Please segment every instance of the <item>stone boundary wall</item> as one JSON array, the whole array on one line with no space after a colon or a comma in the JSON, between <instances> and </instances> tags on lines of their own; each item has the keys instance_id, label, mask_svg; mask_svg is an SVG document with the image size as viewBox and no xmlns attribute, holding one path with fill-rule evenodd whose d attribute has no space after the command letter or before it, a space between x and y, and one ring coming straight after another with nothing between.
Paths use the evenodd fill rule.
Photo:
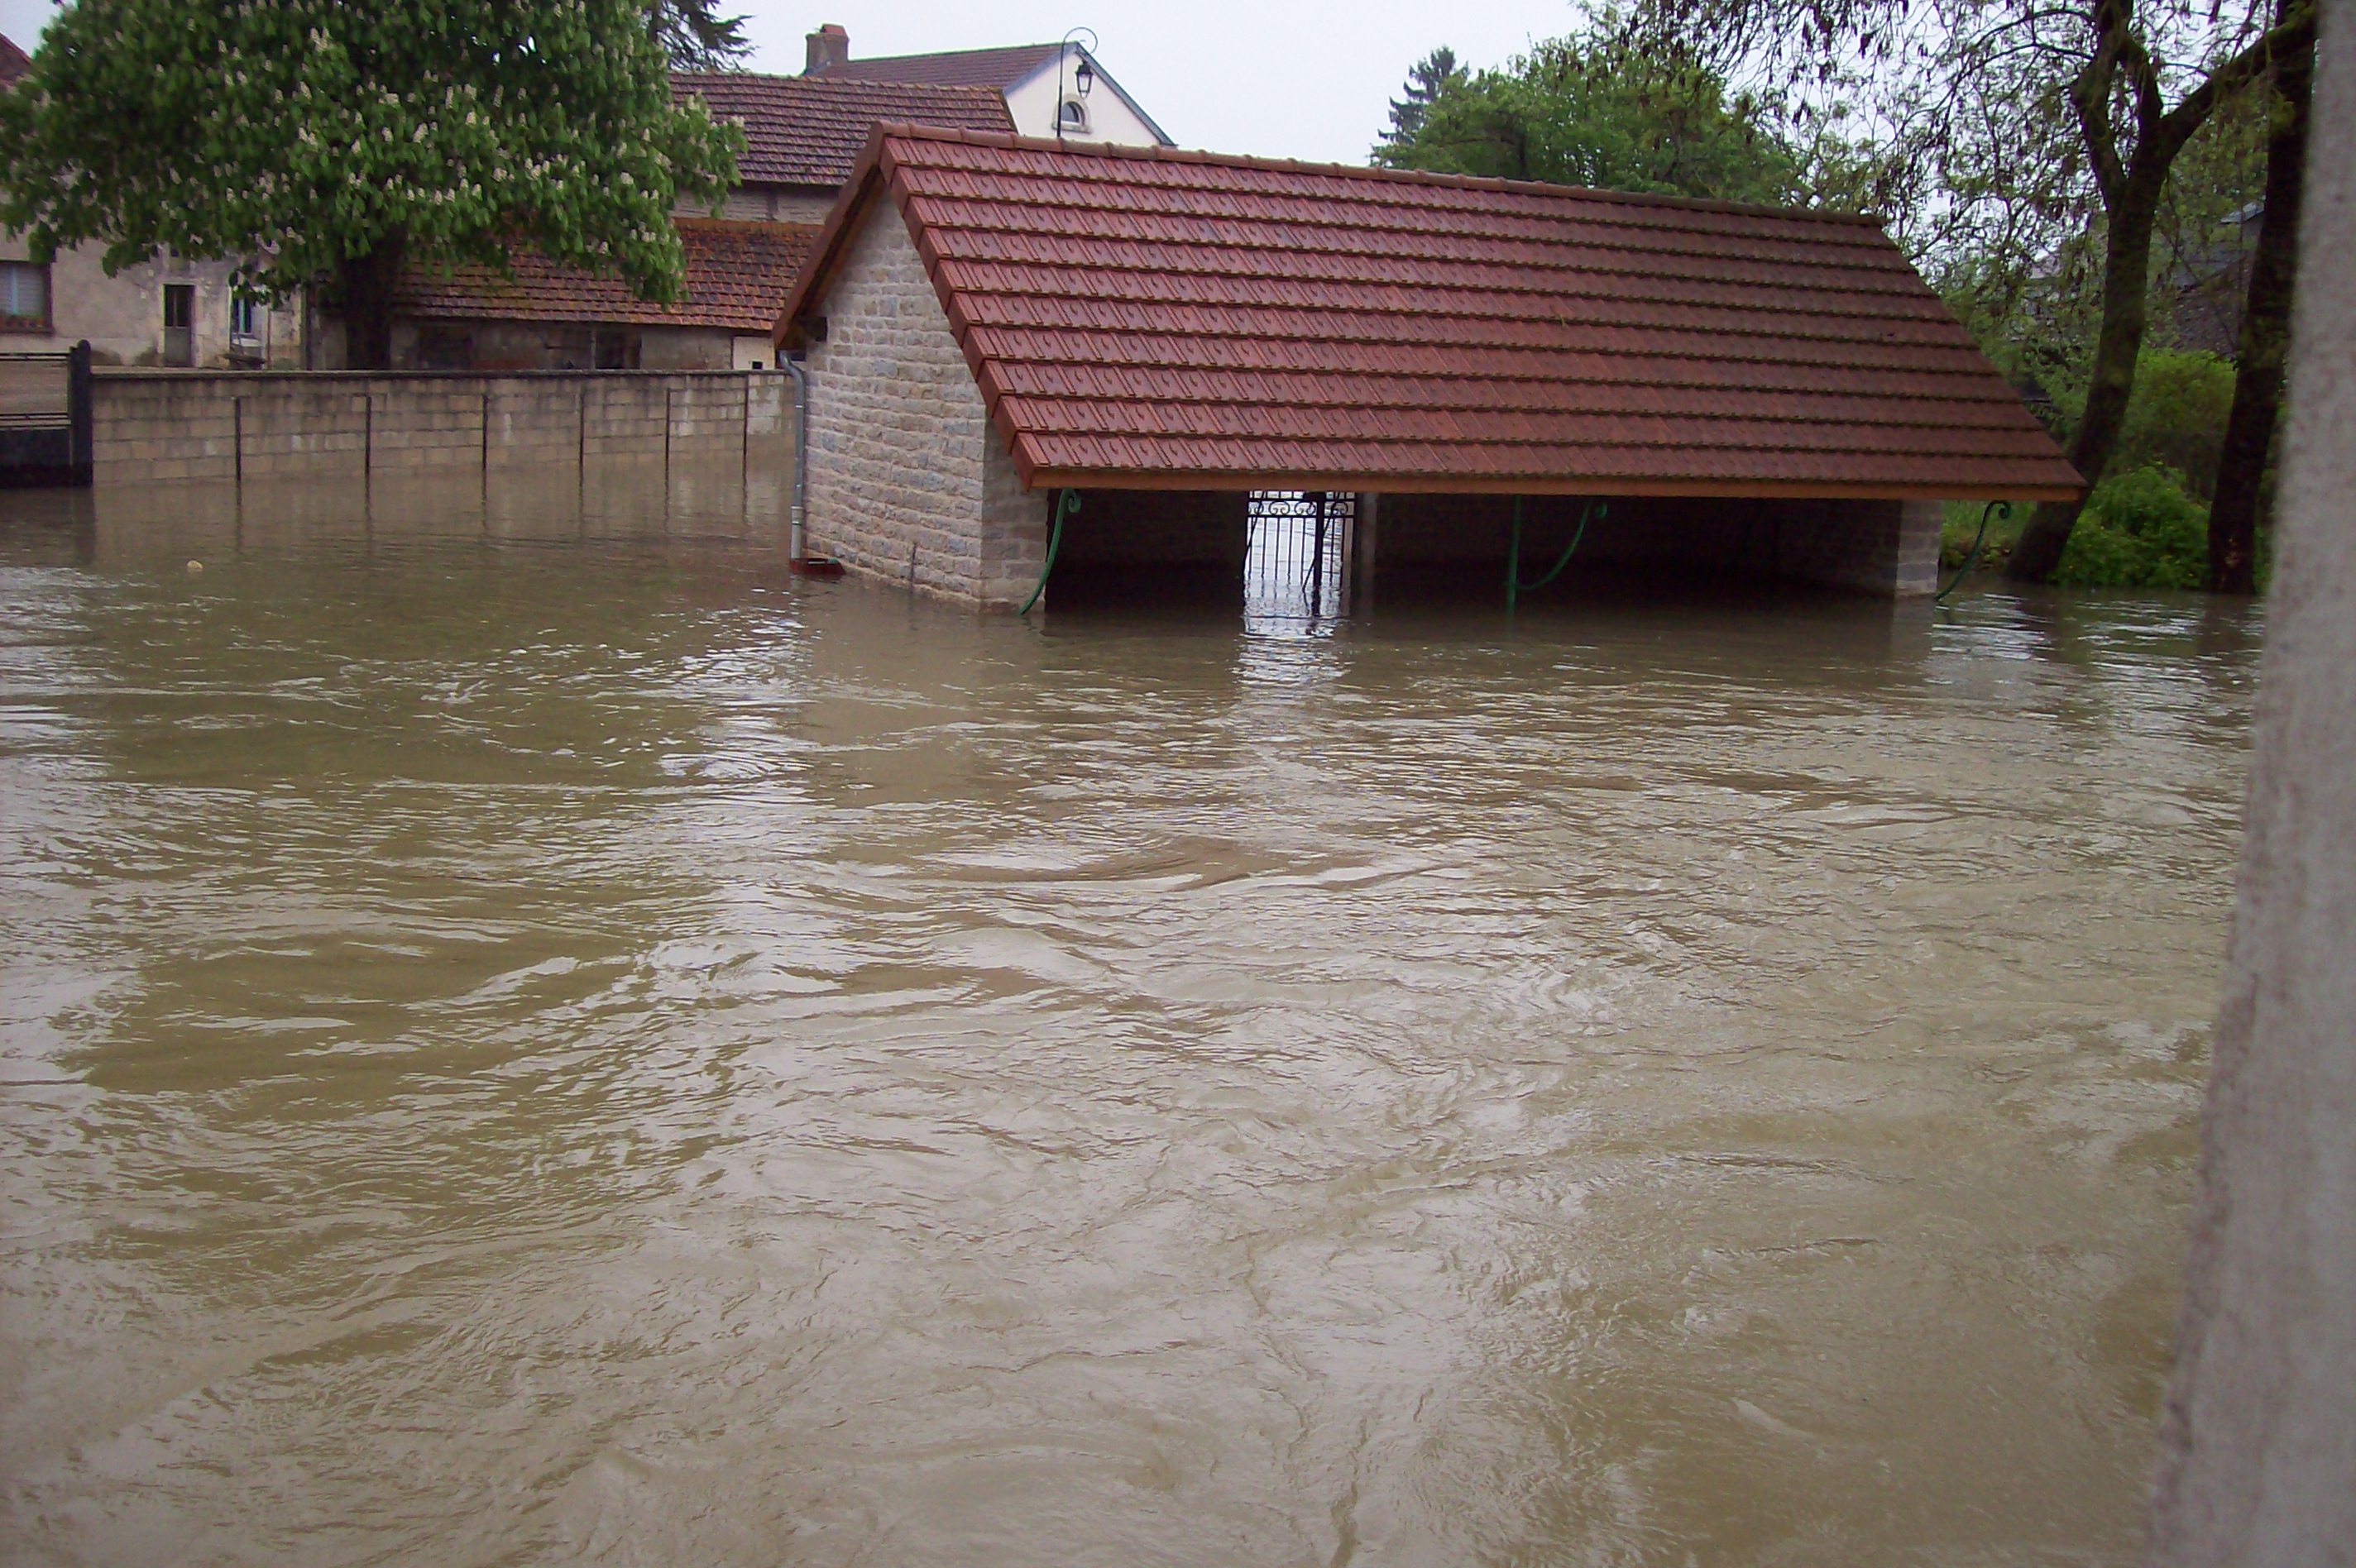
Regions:
<instances>
[{"instance_id":1,"label":"stone boundary wall","mask_svg":"<svg viewBox=\"0 0 2356 1568\"><path fill-rule=\"evenodd\" d=\"M981 606L1014 609L1031 593L1045 556L1048 495L1027 492L996 432L920 256L896 208L881 203L852 246L825 302L826 335L806 356L811 392L807 528L809 551L839 558L854 574Z\"/></svg>"},{"instance_id":2,"label":"stone boundary wall","mask_svg":"<svg viewBox=\"0 0 2356 1568\"><path fill-rule=\"evenodd\" d=\"M596 459L623 457L707 465L728 463L770 466L792 460L793 400L789 376L781 371L571 372L502 374L170 371L102 373L93 378L94 479L98 484L425 475L584 464Z\"/></svg>"}]
</instances>

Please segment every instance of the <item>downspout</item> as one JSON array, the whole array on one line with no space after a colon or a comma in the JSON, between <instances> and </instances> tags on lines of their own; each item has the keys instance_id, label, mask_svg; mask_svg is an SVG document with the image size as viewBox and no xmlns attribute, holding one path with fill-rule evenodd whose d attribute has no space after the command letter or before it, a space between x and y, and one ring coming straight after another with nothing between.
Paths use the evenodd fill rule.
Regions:
<instances>
[{"instance_id":1,"label":"downspout","mask_svg":"<svg viewBox=\"0 0 2356 1568\"><path fill-rule=\"evenodd\" d=\"M796 454L789 517L788 559L791 569L800 570L806 559L806 509L809 394L806 366L798 357L787 357L782 361L795 386Z\"/></svg>"}]
</instances>

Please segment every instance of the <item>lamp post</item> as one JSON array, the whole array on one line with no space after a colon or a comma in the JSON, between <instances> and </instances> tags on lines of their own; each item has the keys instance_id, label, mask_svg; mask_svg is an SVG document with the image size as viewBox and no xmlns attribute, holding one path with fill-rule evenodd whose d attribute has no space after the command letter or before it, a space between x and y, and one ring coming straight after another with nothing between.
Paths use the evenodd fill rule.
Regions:
<instances>
[{"instance_id":1,"label":"lamp post","mask_svg":"<svg viewBox=\"0 0 2356 1568\"><path fill-rule=\"evenodd\" d=\"M1060 143L1064 140L1066 119L1066 101L1064 90L1065 73L1078 35L1087 34L1087 44L1079 46L1081 51L1073 83L1080 99L1085 101L1092 91L1096 80L1089 56L1100 42L1093 28L1080 26L1067 30L1062 40L1059 54L1057 93L1055 110L1055 138Z\"/></svg>"}]
</instances>

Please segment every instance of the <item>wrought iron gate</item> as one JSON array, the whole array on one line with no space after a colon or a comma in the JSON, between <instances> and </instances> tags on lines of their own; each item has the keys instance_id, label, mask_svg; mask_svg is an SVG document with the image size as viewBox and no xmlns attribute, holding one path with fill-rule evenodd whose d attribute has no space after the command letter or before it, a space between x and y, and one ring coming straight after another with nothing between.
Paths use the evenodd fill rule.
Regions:
<instances>
[{"instance_id":1,"label":"wrought iron gate","mask_svg":"<svg viewBox=\"0 0 2356 1568\"><path fill-rule=\"evenodd\" d=\"M1245 571L1246 616L1257 620L1317 624L1347 614L1357 497L1350 493L1268 491L1252 493L1248 503L1248 535Z\"/></svg>"}]
</instances>

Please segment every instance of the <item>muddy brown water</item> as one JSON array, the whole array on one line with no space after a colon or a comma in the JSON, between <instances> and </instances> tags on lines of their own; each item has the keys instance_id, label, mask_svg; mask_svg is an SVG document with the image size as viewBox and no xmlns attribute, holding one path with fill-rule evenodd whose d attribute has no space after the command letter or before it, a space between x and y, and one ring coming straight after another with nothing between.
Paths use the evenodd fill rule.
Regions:
<instances>
[{"instance_id":1,"label":"muddy brown water","mask_svg":"<svg viewBox=\"0 0 2356 1568\"><path fill-rule=\"evenodd\" d=\"M798 586L730 528L546 507L520 519L385 499L240 517L174 496L0 501L0 1558L11 1563L2113 1563L2132 1560L2158 1415L2237 831L2257 627L2189 602L1974 594L1938 613L1786 595L1595 597L1318 626L1207 613L980 618L871 585Z\"/></svg>"}]
</instances>

